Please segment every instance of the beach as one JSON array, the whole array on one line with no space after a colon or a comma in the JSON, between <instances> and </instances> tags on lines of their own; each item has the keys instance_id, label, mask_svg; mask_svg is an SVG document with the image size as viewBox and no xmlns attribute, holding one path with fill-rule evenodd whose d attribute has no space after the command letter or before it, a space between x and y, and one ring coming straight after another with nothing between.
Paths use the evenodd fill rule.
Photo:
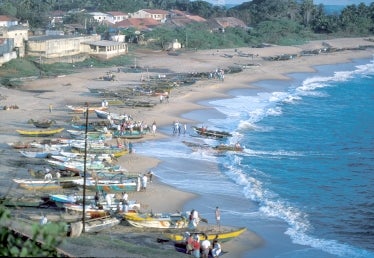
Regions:
<instances>
[{"instance_id":1,"label":"beach","mask_svg":"<svg viewBox=\"0 0 374 258\"><path fill-rule=\"evenodd\" d=\"M139 51L134 54L137 64L141 67L162 69L175 73L213 72L217 69L238 65L245 67L242 72L234 74L225 74L224 81L214 79L198 81L192 85L172 89L168 103L159 104L152 108L125 108L111 107L112 112L128 113L136 120L144 121L149 125L155 120L159 128L168 128L177 120L190 125L196 123L195 120L186 118L182 115L194 111L199 112L210 108L200 103L205 100L229 98L228 91L236 89L255 89L254 83L263 80L288 80L286 73L313 72L313 66L348 62L353 59L372 57L374 48L356 49L360 46L370 46L374 47L374 43L363 38L351 38L320 41L314 41L306 45L287 47L276 46L261 48L251 48L208 50L187 53L176 56L170 56L163 52L145 51ZM31 118L35 119L52 118L62 123L68 123L75 115L69 114L66 105L82 105L86 103L100 103L101 99L89 92L89 88L97 88L118 89L139 83L140 77L149 75L144 68L144 74L134 73L115 73L116 81L105 81L97 79L106 73L111 68L92 69L88 68L73 74L64 76L26 81L20 89L14 89L0 88L0 93L3 98L0 105L18 105L19 109L1 111L1 124L0 128L1 136L2 155L1 170L4 171L1 181L3 191L2 195L8 193L9 188L3 187L9 185L13 177L28 177L26 169L14 167L16 155L9 159L9 153L13 153L6 144L20 140L20 136L14 130L31 128L27 121ZM191 205L191 201L196 207L205 205L204 197L189 192L181 191L164 183L155 174L155 179L149 186L148 192L133 193L129 198L139 200L144 210L163 211L183 210ZM137 142L150 141L156 142L166 140L170 137L165 129L157 132L156 136L148 135L143 139L134 141L135 153L126 155L119 159L119 163L129 171L133 173L142 174L158 167L160 161L146 155L137 153ZM235 240L225 244L225 249L228 253L227 257L240 257L244 254L264 244L261 236L250 230ZM326 42L332 47L346 49L342 51L303 56L297 55L304 50L312 50L324 48ZM283 54L295 55L297 57L284 61L269 61L262 58ZM98 254L90 247L85 250L85 256L95 256L89 254ZM239 51L253 55L250 57L243 57L235 54ZM97 256L117 256L116 252L110 254L105 253ZM53 111L49 111L49 104L53 104ZM165 196L174 196L165 201ZM158 102L158 97L152 97L154 101ZM116 232L121 230L120 226L115 228ZM69 249L66 245L63 250Z\"/></svg>"}]
</instances>

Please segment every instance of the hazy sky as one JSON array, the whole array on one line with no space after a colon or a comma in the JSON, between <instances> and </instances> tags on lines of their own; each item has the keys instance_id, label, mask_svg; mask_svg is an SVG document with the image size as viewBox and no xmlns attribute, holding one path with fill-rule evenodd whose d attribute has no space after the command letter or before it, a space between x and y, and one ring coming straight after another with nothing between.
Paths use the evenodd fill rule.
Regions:
<instances>
[{"instance_id":1,"label":"hazy sky","mask_svg":"<svg viewBox=\"0 0 374 258\"><path fill-rule=\"evenodd\" d=\"M362 2L366 4L367 5L371 4L374 1L372 0L314 0L314 4L319 4L321 3L325 5L345 5L358 4ZM247 0L206 0L206 1L214 4L215 3L237 4L239 4L245 2L250 2Z\"/></svg>"}]
</instances>

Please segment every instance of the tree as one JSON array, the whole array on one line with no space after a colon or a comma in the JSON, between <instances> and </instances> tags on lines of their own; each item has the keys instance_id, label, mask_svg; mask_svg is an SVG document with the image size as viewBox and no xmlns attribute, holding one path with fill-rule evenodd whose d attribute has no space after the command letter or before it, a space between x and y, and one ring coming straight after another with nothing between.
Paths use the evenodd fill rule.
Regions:
<instances>
[{"instance_id":1,"label":"tree","mask_svg":"<svg viewBox=\"0 0 374 258\"><path fill-rule=\"evenodd\" d=\"M5 225L11 220L11 216L10 211L5 208L4 206L0 205L0 221L2 226L0 226L0 238L2 244L0 248L0 256L5 257L59 257L55 247L61 244L63 240L62 236L66 235L66 223L51 223L42 226L38 224L34 224L32 228L32 238L25 238L8 229ZM43 242L43 244L39 243Z\"/></svg>"}]
</instances>

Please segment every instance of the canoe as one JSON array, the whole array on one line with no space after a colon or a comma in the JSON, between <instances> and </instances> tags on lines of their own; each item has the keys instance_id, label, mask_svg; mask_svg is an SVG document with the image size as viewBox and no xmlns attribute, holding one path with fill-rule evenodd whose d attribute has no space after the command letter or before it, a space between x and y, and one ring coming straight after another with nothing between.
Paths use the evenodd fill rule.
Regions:
<instances>
[{"instance_id":1,"label":"canoe","mask_svg":"<svg viewBox=\"0 0 374 258\"><path fill-rule=\"evenodd\" d=\"M215 150L218 151L234 151L241 152L245 149L239 145L231 145L221 144L219 145L218 145L212 148Z\"/></svg>"},{"instance_id":2,"label":"canoe","mask_svg":"<svg viewBox=\"0 0 374 258\"><path fill-rule=\"evenodd\" d=\"M22 142L18 141L20 142L12 142L8 143L9 146L15 149L25 149L32 148L31 144L30 143Z\"/></svg>"},{"instance_id":3,"label":"canoe","mask_svg":"<svg viewBox=\"0 0 374 258\"><path fill-rule=\"evenodd\" d=\"M52 126L52 124L56 123L55 120L46 119L44 120L35 120L31 119L27 122L30 123L32 123L35 127L40 128L48 128Z\"/></svg>"},{"instance_id":4,"label":"canoe","mask_svg":"<svg viewBox=\"0 0 374 258\"><path fill-rule=\"evenodd\" d=\"M27 190L33 190L46 191L50 191L62 189L62 186L56 181L58 180L43 180L45 179L38 180L18 179L13 179L13 181L19 185L19 187L23 188Z\"/></svg>"},{"instance_id":5,"label":"canoe","mask_svg":"<svg viewBox=\"0 0 374 258\"><path fill-rule=\"evenodd\" d=\"M188 222L188 216L186 214L178 213L140 213L128 212L123 214L123 218L132 226L140 228L149 228L168 229L187 228L189 223Z\"/></svg>"},{"instance_id":6,"label":"canoe","mask_svg":"<svg viewBox=\"0 0 374 258\"><path fill-rule=\"evenodd\" d=\"M79 106L67 105L65 106L70 110L75 113L85 113L87 111L87 107L83 106ZM94 112L96 110L106 110L109 108L105 106L91 106L93 107L88 107L88 112Z\"/></svg>"},{"instance_id":7,"label":"canoe","mask_svg":"<svg viewBox=\"0 0 374 258\"><path fill-rule=\"evenodd\" d=\"M109 229L114 226L118 225L120 222L119 218L109 216L105 216L96 218L93 218L85 220L85 233L97 233L106 229ZM71 237L77 237L81 235L83 227L82 221L77 221L79 222L73 222L69 223L68 233L67 235Z\"/></svg>"},{"instance_id":8,"label":"canoe","mask_svg":"<svg viewBox=\"0 0 374 258\"><path fill-rule=\"evenodd\" d=\"M135 192L140 191L141 183L140 184L140 179L141 178L137 177L135 178L131 178L120 180L98 180L96 181L86 180L86 189L95 192L117 193L120 192ZM74 181L75 184L80 187L83 187L83 179L79 179Z\"/></svg>"},{"instance_id":9,"label":"canoe","mask_svg":"<svg viewBox=\"0 0 374 258\"><path fill-rule=\"evenodd\" d=\"M232 135L231 133L223 131L211 130L209 130L203 127L200 127L192 126L193 129L198 135L206 137L222 139L222 138L231 137Z\"/></svg>"},{"instance_id":10,"label":"canoe","mask_svg":"<svg viewBox=\"0 0 374 258\"><path fill-rule=\"evenodd\" d=\"M128 132L120 133L119 131L115 131L113 134L113 137L117 138L128 139L142 139L144 136L144 134L139 132L140 131L133 131L133 133Z\"/></svg>"},{"instance_id":11,"label":"canoe","mask_svg":"<svg viewBox=\"0 0 374 258\"><path fill-rule=\"evenodd\" d=\"M63 128L56 128L58 129L54 129L36 130L16 130L19 134L23 136L36 137L51 136L60 133L65 129Z\"/></svg>"},{"instance_id":12,"label":"canoe","mask_svg":"<svg viewBox=\"0 0 374 258\"><path fill-rule=\"evenodd\" d=\"M22 156L30 158L47 158L52 155L56 155L60 152L52 151L18 151L20 152Z\"/></svg>"},{"instance_id":13,"label":"canoe","mask_svg":"<svg viewBox=\"0 0 374 258\"><path fill-rule=\"evenodd\" d=\"M131 119L131 117L127 115L121 115L116 113L108 112L104 110L95 110L95 112L98 118L103 119L107 119L118 120L123 121L121 120L126 120Z\"/></svg>"},{"instance_id":14,"label":"canoe","mask_svg":"<svg viewBox=\"0 0 374 258\"><path fill-rule=\"evenodd\" d=\"M200 240L201 239L205 239L206 236L210 242L216 239L221 242L226 242L231 240L237 237L246 231L246 227L241 227L243 228L230 228L219 230L213 229L200 232L193 232L194 234L198 234ZM178 233L168 233L164 234L164 237L176 243L184 243L185 241L185 235L187 234L180 232L176 232Z\"/></svg>"}]
</instances>

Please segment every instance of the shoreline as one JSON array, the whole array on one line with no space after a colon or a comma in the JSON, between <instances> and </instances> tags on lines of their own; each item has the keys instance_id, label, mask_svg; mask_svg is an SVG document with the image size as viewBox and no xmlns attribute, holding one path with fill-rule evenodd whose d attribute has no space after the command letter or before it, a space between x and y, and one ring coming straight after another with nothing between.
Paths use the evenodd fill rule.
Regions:
<instances>
[{"instance_id":1,"label":"shoreline","mask_svg":"<svg viewBox=\"0 0 374 258\"><path fill-rule=\"evenodd\" d=\"M191 124L197 121L181 118L182 115L194 110L199 110L211 108L197 103L219 98L230 98L228 91L236 89L257 88L251 84L264 80L288 80L287 73L314 72L314 66L349 62L354 59L368 58L374 53L368 50L362 51L357 50L316 56L307 56L285 61L266 61L260 60L267 50L271 50L270 55L292 51L298 52L301 48L294 47L275 47L276 49L259 49L259 60L260 66L247 69L238 74L226 74L224 82L216 81L199 81L192 86L182 87L172 91L169 103L158 105L151 110L138 109L130 110L133 117L146 116L148 124L155 120L160 128L170 125L175 120ZM149 191L155 199L142 195L145 206L149 203L160 209L165 208L165 204L156 200L166 192L174 194L181 192L181 199L169 205L181 210L188 202L201 198L199 196L178 190L172 191L173 187L166 185L158 187L161 182L156 182L150 185ZM60 105L55 105L56 112L62 118L66 118L62 103L81 103L82 99L87 99L87 95L79 92L83 92L86 83L82 78L79 89L64 85L70 76L56 79L58 88L57 92L62 91L67 88L72 89L71 98L67 96L59 101ZM160 161L136 153L132 156L128 155L123 157L120 162L129 170L139 170L143 172L159 166ZM44 100L44 106L38 110L48 117L47 103L57 95L47 91L36 95L36 101L32 101L20 110L6 111L10 113L24 111L20 116L24 118L33 113L27 109L40 100ZM248 236L241 248L237 240L224 245L230 253L240 257L258 245L250 246L246 240L250 239L255 242L254 238ZM49 79L43 79L43 84L40 80L29 83L25 88L38 89L48 89ZM144 57L138 59L140 64L144 62L143 66L157 65L155 61L158 58ZM10 115L0 120L10 119L13 128L22 125L25 121L20 121ZM170 136L158 132L156 137L148 136L142 141L166 139ZM18 138L11 130L3 125L1 129L2 134L6 134L13 140ZM211 55L214 60L216 55L212 56L212 51L202 51L202 55L194 56L195 61L201 58L201 60ZM204 69L213 70L218 65L212 61L207 64L203 64ZM175 66L173 62L159 62L160 67L167 65L178 69L187 68ZM343 45L348 43L353 44L362 43L364 40L356 40L359 42L333 40ZM164 54L163 58L178 60L178 57L173 57ZM231 53L235 50L219 50L220 53ZM194 70L199 68L191 63L188 68ZM26 102L28 95L17 96ZM223 59L219 66L222 68L227 59ZM88 72L84 77L92 78L92 73ZM119 74L120 80L129 74ZM161 192L154 194L153 186ZM323 42L313 42L313 46L317 46ZM136 81L137 75L133 75L131 80ZM81 79L79 75L75 74L71 76ZM105 82L104 84L110 87L111 82ZM107 69L97 69L102 73ZM77 91L80 96L74 96ZM11 92L14 90L6 90L5 92ZM148 166L139 166L146 163ZM10 142L10 139L2 142ZM230 59L231 63L236 61ZM92 101L96 101L93 96ZM162 55L158 52L157 56Z\"/></svg>"}]
</instances>

